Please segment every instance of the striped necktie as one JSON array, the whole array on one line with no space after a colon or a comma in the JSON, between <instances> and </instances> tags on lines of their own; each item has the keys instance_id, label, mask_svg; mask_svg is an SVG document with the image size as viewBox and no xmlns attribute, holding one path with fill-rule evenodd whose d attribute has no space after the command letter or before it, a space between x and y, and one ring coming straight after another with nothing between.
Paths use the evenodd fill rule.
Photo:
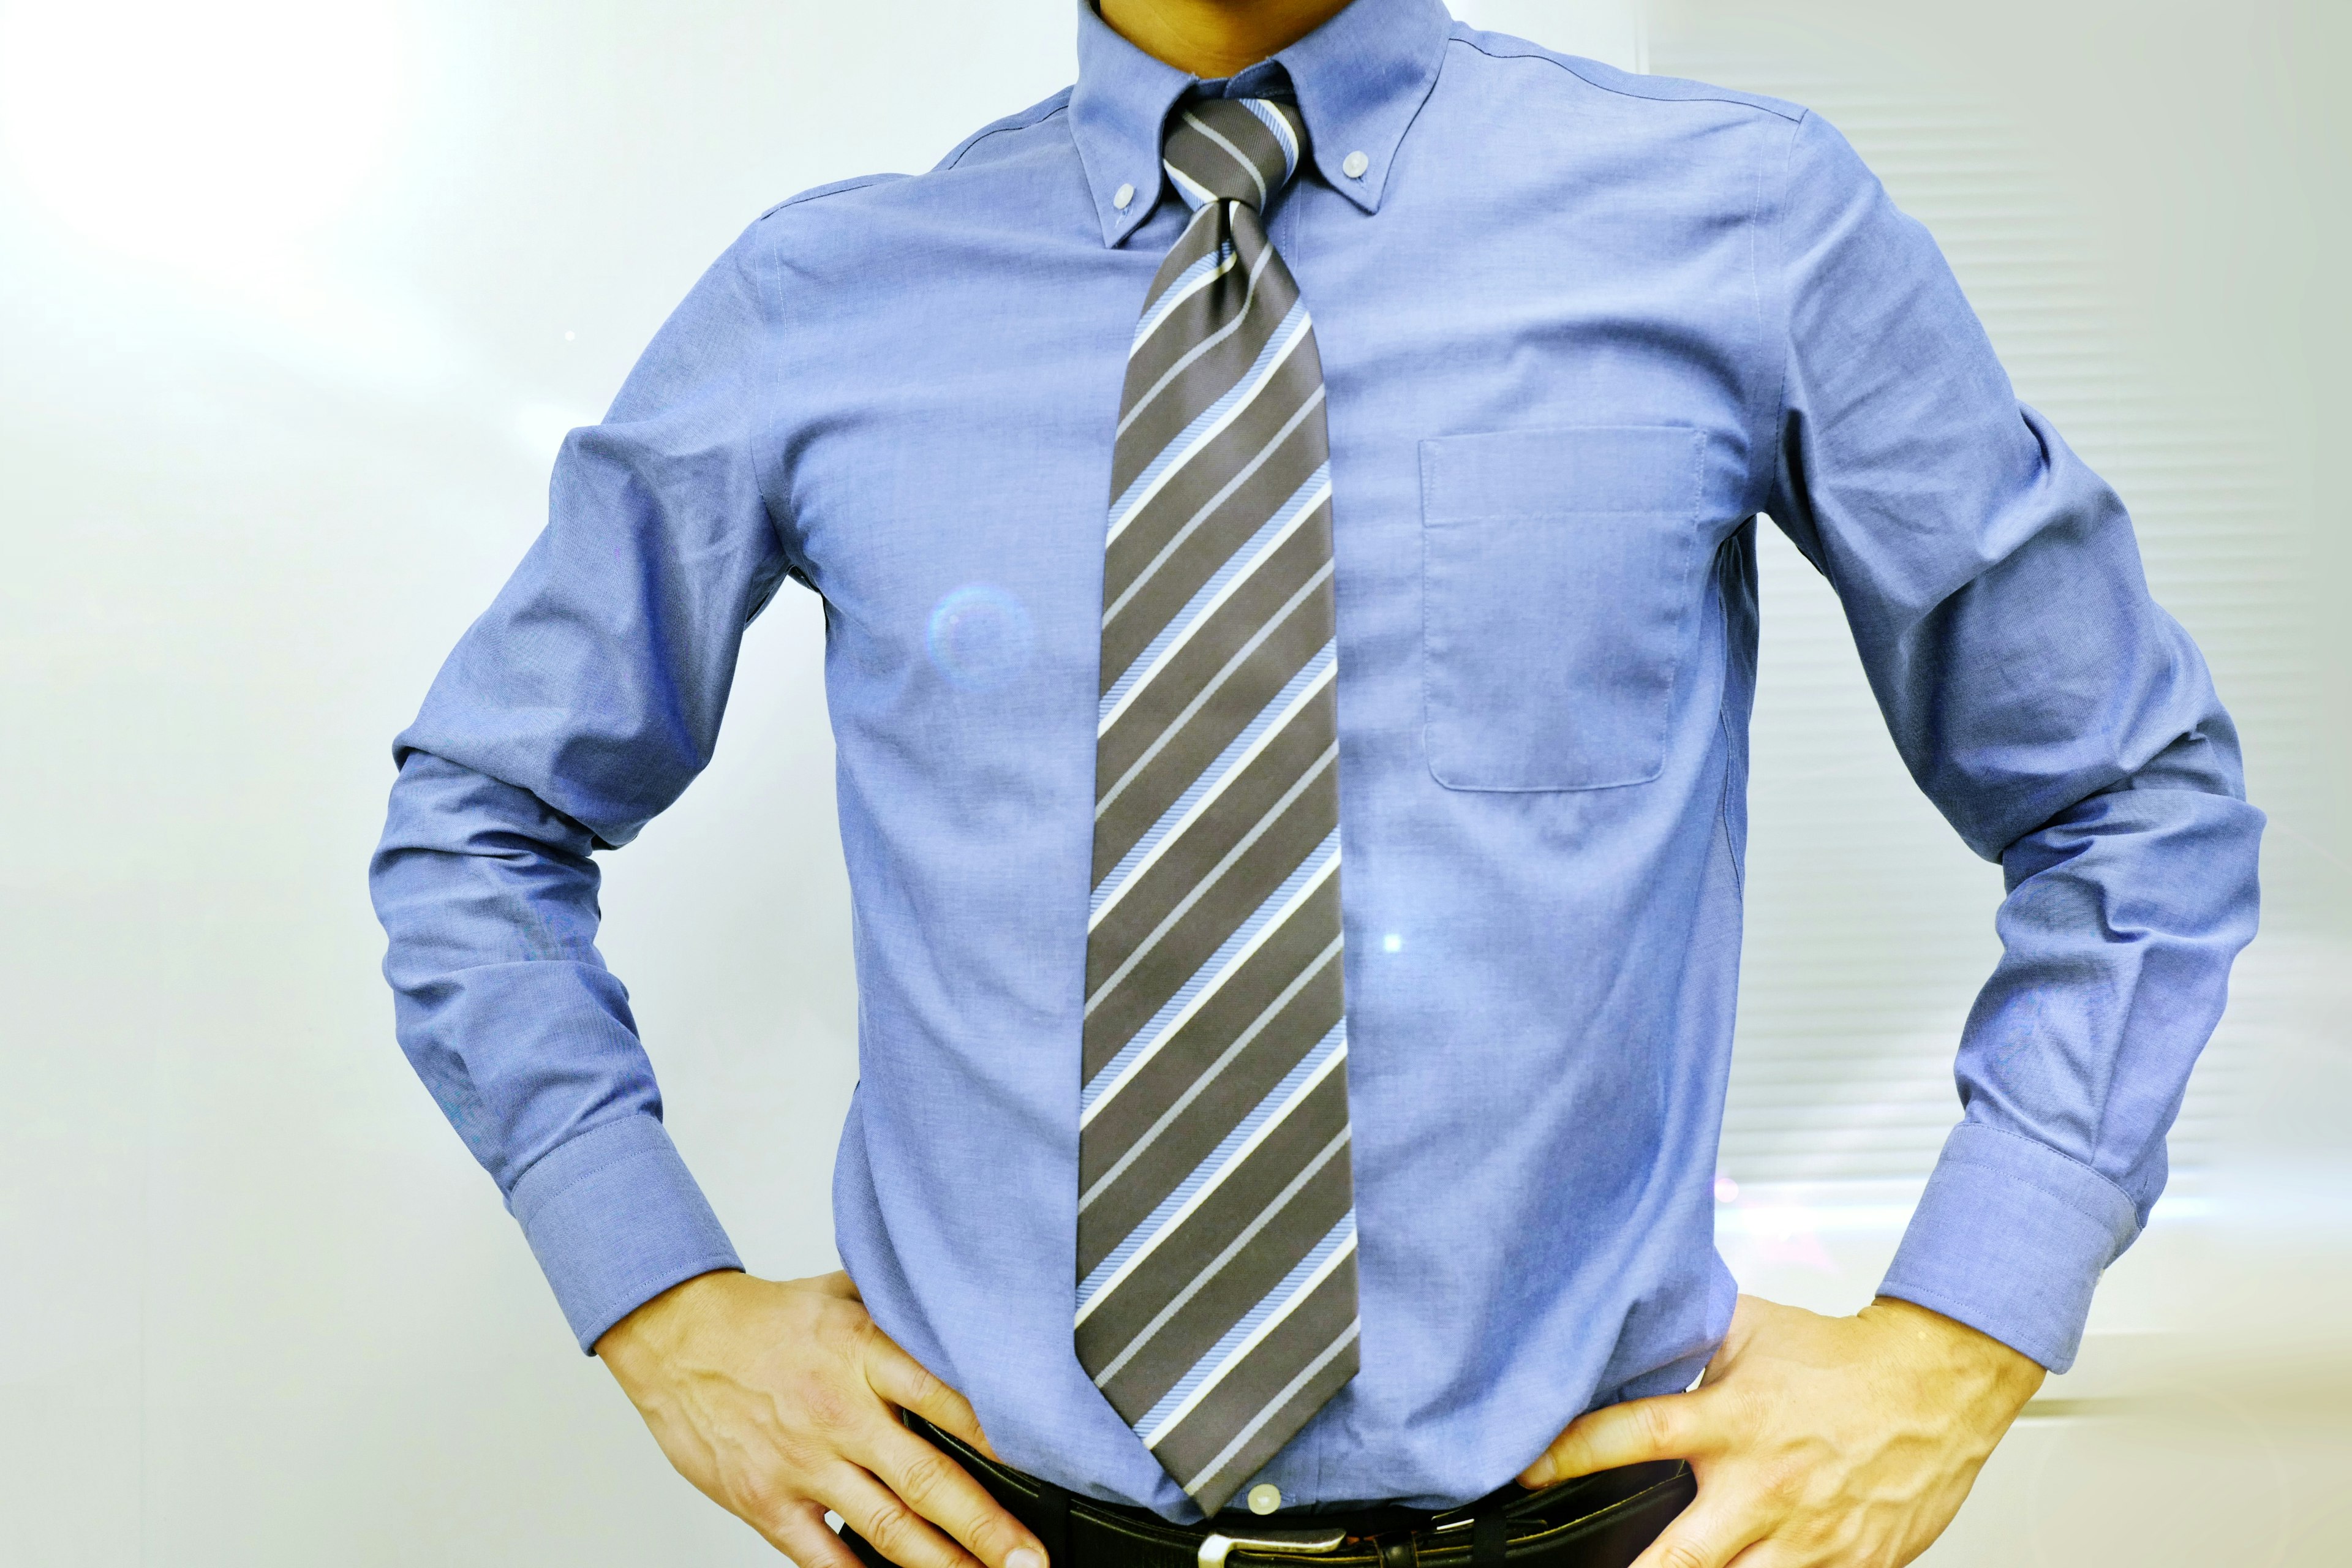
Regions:
<instances>
[{"instance_id":1,"label":"striped necktie","mask_svg":"<svg viewBox=\"0 0 2352 1568\"><path fill-rule=\"evenodd\" d=\"M1115 446L1106 562L1081 1110L1076 1347L1093 1381L1203 1512L1213 1514L1356 1373L1358 1321L1343 1016L1330 490L1319 354L1294 279L1267 238L1260 215L1306 156L1305 122L1290 103L1243 98L1198 101L1180 109L1163 145L1164 169L1194 215L1155 276L1132 341Z\"/></svg>"}]
</instances>

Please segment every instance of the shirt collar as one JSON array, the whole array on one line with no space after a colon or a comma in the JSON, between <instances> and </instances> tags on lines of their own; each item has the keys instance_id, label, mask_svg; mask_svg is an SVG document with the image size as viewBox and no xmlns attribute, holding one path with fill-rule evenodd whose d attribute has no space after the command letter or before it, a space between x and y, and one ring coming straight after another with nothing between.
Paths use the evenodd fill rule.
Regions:
<instances>
[{"instance_id":1,"label":"shirt collar","mask_svg":"<svg viewBox=\"0 0 2352 1568\"><path fill-rule=\"evenodd\" d=\"M1377 211L1395 151L1435 80L1453 21L1440 0L1355 0L1321 26L1272 57L1286 71L1307 122L1314 163L1324 179L1368 213ZM1070 104L1072 129L1108 245L1117 245L1149 216L1161 195L1160 132L1169 110L1197 79L1144 53L1099 19L1091 0L1077 0L1079 73ZM1360 152L1365 162L1360 174L1349 174L1346 160ZM1124 210L1116 202L1122 186L1134 187Z\"/></svg>"}]
</instances>

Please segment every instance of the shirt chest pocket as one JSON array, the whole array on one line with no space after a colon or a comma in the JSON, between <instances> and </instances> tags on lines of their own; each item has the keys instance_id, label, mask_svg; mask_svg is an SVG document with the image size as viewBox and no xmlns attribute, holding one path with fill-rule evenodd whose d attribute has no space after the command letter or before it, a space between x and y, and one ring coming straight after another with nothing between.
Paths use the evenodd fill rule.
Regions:
<instances>
[{"instance_id":1,"label":"shirt chest pocket","mask_svg":"<svg viewBox=\"0 0 2352 1568\"><path fill-rule=\"evenodd\" d=\"M1672 693L1696 610L1703 561L1697 520L1703 433L1681 426L1586 426L1477 434L1422 442L1424 739L1433 776L1455 790L1537 791L1594 789L1646 783L1662 772Z\"/></svg>"}]
</instances>

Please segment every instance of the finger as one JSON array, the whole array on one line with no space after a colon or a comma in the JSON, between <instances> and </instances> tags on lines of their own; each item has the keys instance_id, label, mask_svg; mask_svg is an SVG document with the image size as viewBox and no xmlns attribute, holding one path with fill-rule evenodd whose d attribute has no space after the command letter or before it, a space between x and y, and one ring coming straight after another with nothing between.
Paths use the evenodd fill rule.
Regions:
<instances>
[{"instance_id":1,"label":"finger","mask_svg":"<svg viewBox=\"0 0 2352 1568\"><path fill-rule=\"evenodd\" d=\"M987 1440L971 1404L960 1393L928 1370L877 1329L867 1339L863 1369L869 1387L885 1401L912 1411L993 1459L1000 1458Z\"/></svg>"},{"instance_id":2,"label":"finger","mask_svg":"<svg viewBox=\"0 0 2352 1568\"><path fill-rule=\"evenodd\" d=\"M1020 1521L945 1453L904 1427L893 1426L878 1433L873 1454L865 1461L874 1476L919 1515L945 1531L990 1568L1043 1568L1043 1545ZM1032 1553L1029 1563L1016 1563L1017 1553Z\"/></svg>"},{"instance_id":3,"label":"finger","mask_svg":"<svg viewBox=\"0 0 2352 1568\"><path fill-rule=\"evenodd\" d=\"M1539 1487L1562 1479L1627 1465L1667 1458L1689 1458L1715 1452L1718 1443L1710 1418L1711 1402L1697 1394L1677 1394L1623 1403L1590 1412L1571 1423L1543 1454L1517 1478L1522 1486Z\"/></svg>"},{"instance_id":4,"label":"finger","mask_svg":"<svg viewBox=\"0 0 2352 1568\"><path fill-rule=\"evenodd\" d=\"M884 1558L905 1568L978 1568L977 1560L944 1535L911 1506L874 1476L853 1465L845 1464L826 1478L829 1482L819 1497Z\"/></svg>"},{"instance_id":5,"label":"finger","mask_svg":"<svg viewBox=\"0 0 2352 1568\"><path fill-rule=\"evenodd\" d=\"M772 1520L751 1521L760 1533L800 1568L865 1568L861 1561L824 1521L825 1506L810 1499L788 1504Z\"/></svg>"},{"instance_id":6,"label":"finger","mask_svg":"<svg viewBox=\"0 0 2352 1568\"><path fill-rule=\"evenodd\" d=\"M1704 1489L1698 1499L1684 1510L1634 1562L1631 1568L1724 1568L1737 1558L1754 1559L1747 1550L1766 1534L1762 1523L1737 1506L1710 1507Z\"/></svg>"}]
</instances>

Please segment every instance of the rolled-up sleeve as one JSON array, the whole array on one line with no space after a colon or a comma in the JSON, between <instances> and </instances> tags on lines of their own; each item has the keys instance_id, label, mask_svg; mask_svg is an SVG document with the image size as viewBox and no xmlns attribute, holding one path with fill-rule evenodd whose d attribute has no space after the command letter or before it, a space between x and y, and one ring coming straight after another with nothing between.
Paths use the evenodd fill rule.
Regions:
<instances>
[{"instance_id":1,"label":"rolled-up sleeve","mask_svg":"<svg viewBox=\"0 0 2352 1568\"><path fill-rule=\"evenodd\" d=\"M2189 635L2149 597L2125 506L2036 411L2022 405L1927 230L1899 212L1842 137L1811 116L1794 132L1762 275L1787 331L1771 514L1836 589L1894 741L1914 777L1973 850L2004 868L2007 894L1996 919L2005 953L1965 1025L1956 1070L1964 1119L1951 1134L1882 1289L1970 1324L2059 1372L2073 1363L2099 1273L2137 1237L2167 1179L2165 1141L2194 1061L2221 1015L2231 961L2254 931L2260 813L2245 802L2237 738Z\"/></svg>"},{"instance_id":2,"label":"rolled-up sleeve","mask_svg":"<svg viewBox=\"0 0 2352 1568\"><path fill-rule=\"evenodd\" d=\"M597 954L597 850L625 844L710 761L744 626L776 588L789 564L770 510L764 421L775 342L754 227L706 274L645 353L604 423L569 435L553 470L549 522L500 594L446 661L415 722L398 737L387 826L370 870L402 1048L521 1224L583 1350L628 1310L681 1279L740 1264L661 1123L661 1100L622 986Z\"/></svg>"}]
</instances>

